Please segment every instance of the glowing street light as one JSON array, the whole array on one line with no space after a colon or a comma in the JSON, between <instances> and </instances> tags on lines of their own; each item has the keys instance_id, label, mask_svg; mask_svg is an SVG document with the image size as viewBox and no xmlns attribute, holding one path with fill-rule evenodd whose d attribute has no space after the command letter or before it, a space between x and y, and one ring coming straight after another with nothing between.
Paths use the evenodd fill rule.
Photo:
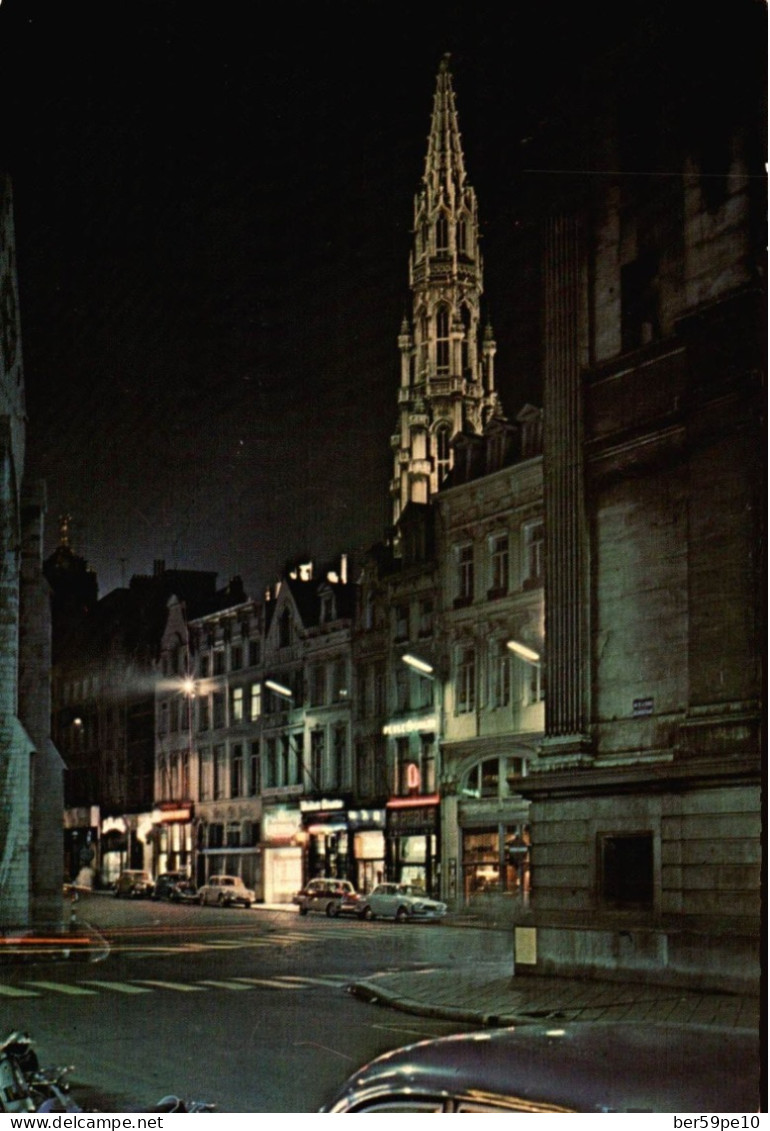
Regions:
<instances>
[{"instance_id":1,"label":"glowing street light","mask_svg":"<svg viewBox=\"0 0 770 1131\"><path fill-rule=\"evenodd\" d=\"M426 661L409 653L407 653L401 656L401 660L408 666L422 674L427 675L434 675L434 667Z\"/></svg>"},{"instance_id":2,"label":"glowing street light","mask_svg":"<svg viewBox=\"0 0 770 1131\"><path fill-rule=\"evenodd\" d=\"M292 700L294 697L292 691L284 685L272 679L265 679L265 686L271 690L276 694L287 699Z\"/></svg>"},{"instance_id":3,"label":"glowing street light","mask_svg":"<svg viewBox=\"0 0 770 1131\"><path fill-rule=\"evenodd\" d=\"M195 681L189 676L182 681L182 692L190 698L195 697Z\"/></svg>"},{"instance_id":4,"label":"glowing street light","mask_svg":"<svg viewBox=\"0 0 770 1131\"><path fill-rule=\"evenodd\" d=\"M506 645L512 652L525 661L538 666L540 665L541 658L539 653L517 641L509 640Z\"/></svg>"}]
</instances>

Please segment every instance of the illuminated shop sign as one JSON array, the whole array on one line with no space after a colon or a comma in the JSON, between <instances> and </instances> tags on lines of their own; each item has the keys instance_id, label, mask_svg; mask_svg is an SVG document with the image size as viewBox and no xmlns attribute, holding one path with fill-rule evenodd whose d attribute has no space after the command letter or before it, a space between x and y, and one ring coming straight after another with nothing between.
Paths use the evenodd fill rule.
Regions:
<instances>
[{"instance_id":1,"label":"illuminated shop sign","mask_svg":"<svg viewBox=\"0 0 770 1131\"><path fill-rule=\"evenodd\" d=\"M424 716L386 724L383 728L383 735L388 736L397 736L406 735L415 732L435 732L437 729L437 720L435 716Z\"/></svg>"}]
</instances>

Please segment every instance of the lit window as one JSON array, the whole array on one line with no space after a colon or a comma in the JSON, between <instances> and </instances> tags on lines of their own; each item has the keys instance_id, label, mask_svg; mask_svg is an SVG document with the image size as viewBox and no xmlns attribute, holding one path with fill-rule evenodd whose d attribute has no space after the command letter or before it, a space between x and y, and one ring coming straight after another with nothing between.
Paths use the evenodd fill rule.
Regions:
<instances>
[{"instance_id":1,"label":"lit window","mask_svg":"<svg viewBox=\"0 0 770 1131\"><path fill-rule=\"evenodd\" d=\"M255 721L261 716L261 683L255 683L251 685L250 696L250 720Z\"/></svg>"},{"instance_id":2,"label":"lit window","mask_svg":"<svg viewBox=\"0 0 770 1131\"><path fill-rule=\"evenodd\" d=\"M237 687L232 689L231 707L231 721L235 723L243 721L244 710L243 691L243 687Z\"/></svg>"}]
</instances>

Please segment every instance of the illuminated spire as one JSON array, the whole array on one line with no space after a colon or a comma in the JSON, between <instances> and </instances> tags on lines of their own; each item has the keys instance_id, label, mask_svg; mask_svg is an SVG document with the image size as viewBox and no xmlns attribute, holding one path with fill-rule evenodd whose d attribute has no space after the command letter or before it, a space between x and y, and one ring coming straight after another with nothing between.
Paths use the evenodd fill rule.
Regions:
<instances>
[{"instance_id":1,"label":"illuminated spire","mask_svg":"<svg viewBox=\"0 0 770 1131\"><path fill-rule=\"evenodd\" d=\"M454 462L451 441L459 432L479 433L497 408L493 366L495 348L490 329L481 335L481 298L483 291L483 264L479 246L479 231L476 193L467 180L448 54L443 56L437 75L424 170L414 204L414 243L408 267L412 298L411 320L403 320L398 338L401 361L398 424L391 442L394 454L394 471L391 487L394 523L409 502L427 503L439 489Z\"/></svg>"}]
</instances>

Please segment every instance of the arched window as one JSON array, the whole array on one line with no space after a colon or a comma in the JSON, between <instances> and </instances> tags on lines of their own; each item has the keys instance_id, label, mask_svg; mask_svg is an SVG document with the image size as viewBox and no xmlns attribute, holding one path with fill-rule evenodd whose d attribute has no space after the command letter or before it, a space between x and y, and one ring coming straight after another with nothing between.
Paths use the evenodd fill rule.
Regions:
<instances>
[{"instance_id":1,"label":"arched window","mask_svg":"<svg viewBox=\"0 0 770 1131\"><path fill-rule=\"evenodd\" d=\"M466 379L470 379L471 375L470 370L470 352L471 330L471 317L470 312L467 306L463 305L461 309L461 317L463 330L461 363L462 365L462 376Z\"/></svg>"},{"instance_id":2,"label":"arched window","mask_svg":"<svg viewBox=\"0 0 770 1131\"><path fill-rule=\"evenodd\" d=\"M450 430L449 425L445 423L439 426L435 433L436 455L436 465L439 485L446 477L450 469L450 459L451 455L450 444Z\"/></svg>"},{"instance_id":3,"label":"arched window","mask_svg":"<svg viewBox=\"0 0 770 1131\"><path fill-rule=\"evenodd\" d=\"M449 227L446 213L440 212L437 218L435 227L436 243L436 250L437 254L446 254L449 249Z\"/></svg>"},{"instance_id":4,"label":"arched window","mask_svg":"<svg viewBox=\"0 0 770 1131\"><path fill-rule=\"evenodd\" d=\"M521 779L526 776L527 769L526 758L519 756L504 756L483 759L472 766L461 779L460 796L479 799L484 798L505 798L517 793Z\"/></svg>"},{"instance_id":5,"label":"arched window","mask_svg":"<svg viewBox=\"0 0 770 1131\"><path fill-rule=\"evenodd\" d=\"M436 315L436 368L439 375L449 373L450 353L450 342L449 338L450 322L449 311L447 307L443 305L437 308Z\"/></svg>"}]
</instances>

